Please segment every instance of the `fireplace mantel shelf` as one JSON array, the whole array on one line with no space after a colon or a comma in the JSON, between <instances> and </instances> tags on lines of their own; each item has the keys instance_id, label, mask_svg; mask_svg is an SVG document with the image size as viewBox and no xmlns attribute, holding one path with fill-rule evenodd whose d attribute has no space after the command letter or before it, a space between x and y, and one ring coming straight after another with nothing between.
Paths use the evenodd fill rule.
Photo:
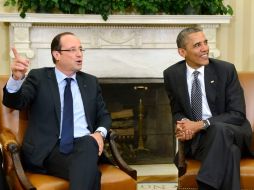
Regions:
<instances>
[{"instance_id":1,"label":"fireplace mantel shelf","mask_svg":"<svg viewBox=\"0 0 254 190\"><path fill-rule=\"evenodd\" d=\"M107 21L103 20L100 15L91 15L69 14L53 14L31 13L27 13L25 18L21 18L18 13L0 13L0 22L7 22L30 23L69 23L76 24L74 23L81 24L122 24L220 24L225 23L225 24L230 22L231 16L227 15L110 15Z\"/></svg>"}]
</instances>

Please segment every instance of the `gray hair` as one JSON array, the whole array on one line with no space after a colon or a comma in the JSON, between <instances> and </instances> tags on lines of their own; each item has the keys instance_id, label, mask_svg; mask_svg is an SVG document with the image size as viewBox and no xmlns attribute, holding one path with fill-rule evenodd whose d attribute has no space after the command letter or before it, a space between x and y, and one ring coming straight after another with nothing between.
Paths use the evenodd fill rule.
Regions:
<instances>
[{"instance_id":1,"label":"gray hair","mask_svg":"<svg viewBox=\"0 0 254 190\"><path fill-rule=\"evenodd\" d=\"M196 27L188 27L190 28L186 28L181 31L178 35L176 41L178 49L179 48L185 48L186 42L186 38L187 38L189 34L199 32L201 32L204 31L200 28Z\"/></svg>"}]
</instances>

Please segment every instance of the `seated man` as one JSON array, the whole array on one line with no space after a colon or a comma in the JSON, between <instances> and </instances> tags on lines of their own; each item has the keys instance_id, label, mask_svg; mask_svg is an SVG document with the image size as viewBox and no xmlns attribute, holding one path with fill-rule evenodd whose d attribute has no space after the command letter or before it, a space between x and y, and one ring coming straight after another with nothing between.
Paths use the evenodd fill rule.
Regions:
<instances>
[{"instance_id":1,"label":"seated man","mask_svg":"<svg viewBox=\"0 0 254 190\"><path fill-rule=\"evenodd\" d=\"M83 63L83 48L79 39L73 33L65 32L55 36L51 44L51 51L52 57L55 67L35 69L31 70L25 78L29 65L29 61L21 57L14 47L13 51L15 58L11 66L12 75L4 88L3 103L8 107L20 110L26 108L28 109L28 124L21 149L22 157L27 169L36 172L40 172L70 180L70 190L99 190L101 174L98 167L98 160L102 157L102 153L104 145L104 140L111 125L111 118L103 100L101 90L97 78L91 75L80 71Z\"/></svg>"},{"instance_id":2,"label":"seated man","mask_svg":"<svg viewBox=\"0 0 254 190\"><path fill-rule=\"evenodd\" d=\"M240 190L240 161L242 153L248 149L251 143L252 130L245 114L245 103L243 90L238 79L237 73L233 64L227 62L209 58L209 50L208 41L203 31L198 28L187 28L178 33L177 40L178 52L185 60L179 62L171 66L164 71L164 80L167 93L170 101L173 118L176 123L175 131L177 139L183 142L185 146L185 156L201 161L201 166L197 178L199 189L204 190L214 189L219 190Z\"/></svg>"}]
</instances>

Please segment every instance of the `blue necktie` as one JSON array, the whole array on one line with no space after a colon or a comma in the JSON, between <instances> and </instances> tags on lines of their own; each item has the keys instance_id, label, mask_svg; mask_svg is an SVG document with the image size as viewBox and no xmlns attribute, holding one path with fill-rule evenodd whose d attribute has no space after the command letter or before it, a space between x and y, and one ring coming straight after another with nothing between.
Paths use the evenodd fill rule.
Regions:
<instances>
[{"instance_id":1,"label":"blue necktie","mask_svg":"<svg viewBox=\"0 0 254 190\"><path fill-rule=\"evenodd\" d=\"M191 97L191 105L193 117L195 121L199 121L202 120L202 95L200 82L198 78L199 72L200 71L194 71L193 73L194 77L193 84L192 82ZM193 156L196 152L199 144L200 137L200 135L199 133L192 139L191 149Z\"/></svg>"},{"instance_id":2,"label":"blue necktie","mask_svg":"<svg viewBox=\"0 0 254 190\"><path fill-rule=\"evenodd\" d=\"M71 90L71 82L72 78L66 78L66 86L64 92L64 105L63 110L62 129L60 143L60 152L65 154L69 154L73 149L73 141L74 137L73 133L74 129L73 112L73 100Z\"/></svg>"}]
</instances>

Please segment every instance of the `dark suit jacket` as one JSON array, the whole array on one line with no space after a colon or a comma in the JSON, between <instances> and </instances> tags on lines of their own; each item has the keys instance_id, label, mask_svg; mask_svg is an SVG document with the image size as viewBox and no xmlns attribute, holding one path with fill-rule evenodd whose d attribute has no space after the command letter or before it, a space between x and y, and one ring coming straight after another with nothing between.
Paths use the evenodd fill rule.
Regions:
<instances>
[{"instance_id":1,"label":"dark suit jacket","mask_svg":"<svg viewBox=\"0 0 254 190\"><path fill-rule=\"evenodd\" d=\"M44 159L46 158L56 144L59 138L60 128L61 112L60 97L56 78L54 68L43 68L39 69L35 69L30 71L20 90L16 93L8 93L5 86L4 90L3 103L7 106L12 108L22 110L20 109L28 108L28 121L29 121L22 147L22 151L26 159L35 166L42 167ZM111 125L111 120L109 112L105 109L105 104L102 97L101 90L96 77L82 72L77 72L76 77L81 94L89 130L93 133L99 126L103 126L108 130Z\"/></svg>"},{"instance_id":2,"label":"dark suit jacket","mask_svg":"<svg viewBox=\"0 0 254 190\"><path fill-rule=\"evenodd\" d=\"M245 103L243 90L238 79L237 72L233 64L227 62L214 59L209 59L209 64L205 66L204 73L205 77L204 80L205 84L205 88L207 99L212 115L209 119L211 126L217 122L222 122L231 124L239 126L239 132L243 133L246 136L245 141L246 145L249 147L251 143L251 136L252 134L250 125L246 118L245 111ZM164 71L164 81L167 93L170 100L172 114L175 122L183 118L187 118L193 120L191 109L189 96L188 91L186 75L186 61L181 61L171 66Z\"/></svg>"}]
</instances>

